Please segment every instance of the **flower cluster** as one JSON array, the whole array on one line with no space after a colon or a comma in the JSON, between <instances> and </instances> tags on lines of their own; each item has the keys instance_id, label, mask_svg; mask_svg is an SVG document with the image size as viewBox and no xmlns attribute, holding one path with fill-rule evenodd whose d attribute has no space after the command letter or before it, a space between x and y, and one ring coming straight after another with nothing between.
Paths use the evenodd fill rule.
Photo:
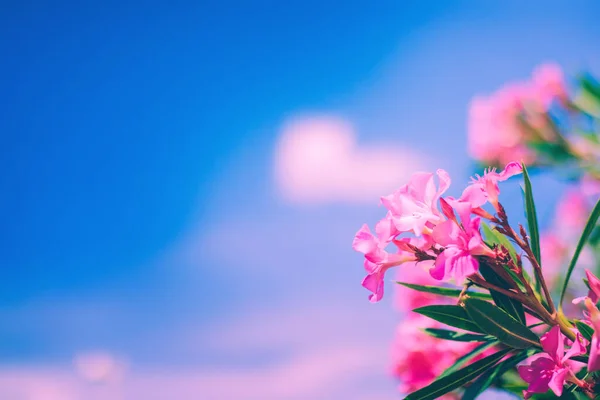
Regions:
<instances>
[{"instance_id":1,"label":"flower cluster","mask_svg":"<svg viewBox=\"0 0 600 400\"><path fill-rule=\"evenodd\" d=\"M480 231L481 216L492 217L482 206L489 202L497 212L503 212L498 200L499 190L498 183L522 172L520 164L514 162L507 165L503 171L499 173L494 170L487 171L480 177L475 178L458 199L442 196L450 186L450 178L444 169L436 172L440 184L436 187L433 173L415 173L408 183L390 195L381 198L382 203L388 210L387 215L376 224L374 235L366 224L356 233L352 247L365 255L364 265L367 274L362 285L373 293L370 297L371 302L376 302L383 298L385 273L389 268L410 262L435 261L429 271L432 277L441 281L453 280L459 284L478 271L480 260L484 258L492 259L497 257L497 253L483 241ZM393 251L388 251L388 246L394 247Z\"/></svg>"},{"instance_id":2,"label":"flower cluster","mask_svg":"<svg viewBox=\"0 0 600 400\"><path fill-rule=\"evenodd\" d=\"M600 160L600 146L594 134L590 132L588 116L593 115L600 117L599 86L594 80L587 76L582 77L579 87L574 90L575 95L570 95L570 91L561 68L555 64L544 64L534 70L531 78L526 81L509 83L491 95L475 97L470 105L468 115L468 146L470 155L476 160L486 165L502 166L514 159L523 160L527 165L568 167L574 164L586 169L598 178L598 171L589 168L591 162L597 164Z\"/></svg>"},{"instance_id":3,"label":"flower cluster","mask_svg":"<svg viewBox=\"0 0 600 400\"><path fill-rule=\"evenodd\" d=\"M371 293L370 300L375 303L383 298L386 271L396 266L401 280L396 302L401 311L413 310L399 326L393 348L393 374L401 380L401 392L414 392L407 398L455 398L460 389L467 399L494 384L501 388L504 381L495 381L483 375L484 383L472 382L476 375L465 381L462 375L489 369L506 372L515 371L510 379L522 379L526 388L522 394L526 398L550 391L560 397L565 388L587 394L595 394L596 377L593 373L600 370L600 312L596 306L600 296L600 280L591 271L585 270L589 294L572 300L571 308L579 317L565 315L562 304L567 292L567 284L584 246L579 243L563 286L559 308L555 307L549 283L557 283L557 269L542 272L540 249L542 241L538 232L530 180L523 164L511 162L502 171L488 170L472 179L458 199L445 195L451 184L446 171L414 174L407 184L380 200L387 210L386 216L377 223L373 233L366 224L354 235L353 248L364 255L364 266L367 274L362 283ZM529 233L521 226L514 230L499 199L499 183L524 172L526 211L530 228ZM600 215L600 205L596 205L589 220L583 217L582 202L576 203L571 196L569 204L559 204L559 208L571 207L571 218L560 231L584 229L588 236ZM556 261L549 256L549 265ZM575 307L584 304L585 310Z\"/></svg>"},{"instance_id":4,"label":"flower cluster","mask_svg":"<svg viewBox=\"0 0 600 400\"><path fill-rule=\"evenodd\" d=\"M527 398L598 398L600 391L600 280L596 275L600 270L600 135L600 84L585 74L574 90L568 88L560 67L549 63L536 69L529 81L509 84L491 96L475 98L469 112L469 151L476 160L495 167L472 179L457 198L448 196L451 180L445 171L415 173L406 184L380 200L387 212L372 231L364 224L354 237L353 248L364 255L365 277L362 284L370 293L370 302L382 300L387 270L396 266L395 302L397 309L406 314L397 329L392 349L392 372L400 381L400 391L408 394L407 399L474 399L490 387ZM540 233L532 185L526 165L540 169L560 166L561 176L569 179L568 188L557 204L555 216ZM500 199L500 183L516 175L522 175L527 227L512 224Z\"/></svg>"}]
</instances>

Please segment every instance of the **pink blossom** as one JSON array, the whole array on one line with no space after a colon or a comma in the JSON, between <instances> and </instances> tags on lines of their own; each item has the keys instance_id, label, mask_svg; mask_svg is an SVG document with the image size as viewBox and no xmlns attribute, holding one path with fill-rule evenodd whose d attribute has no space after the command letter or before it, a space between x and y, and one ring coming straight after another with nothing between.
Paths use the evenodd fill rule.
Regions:
<instances>
[{"instance_id":1,"label":"pink blossom","mask_svg":"<svg viewBox=\"0 0 600 400\"><path fill-rule=\"evenodd\" d=\"M522 98L526 89L523 85L513 85L503 89L492 96L475 98L471 103L468 114L468 144L469 152L473 158L485 163L495 165L504 165L514 159L523 160L527 162L533 160L533 153L525 144L526 133L518 120L523 108Z\"/></svg>"},{"instance_id":2,"label":"pink blossom","mask_svg":"<svg viewBox=\"0 0 600 400\"><path fill-rule=\"evenodd\" d=\"M561 396L565 382L573 382L577 384L582 384L575 376L572 368L568 362L571 358L586 353L585 342L578 333L577 339L572 345L570 349L565 352L565 337L560 330L560 326L554 326L549 332L542 336L541 341L542 348L546 354L535 358L529 365L523 365L518 367L519 374L523 380L529 384L528 389L523 393L526 400L535 393L544 393L550 388L556 396Z\"/></svg>"},{"instance_id":3,"label":"pink blossom","mask_svg":"<svg viewBox=\"0 0 600 400\"><path fill-rule=\"evenodd\" d=\"M527 142L540 136L544 137L548 118L544 115L555 100L564 103L567 98L567 91L562 72L559 67L553 64L545 64L535 69L530 81L512 83L503 87L494 93L486 97L478 97L473 100L469 108L468 125L468 132L469 152L474 158L487 164L504 165L511 160L517 159L522 160L528 164L535 161L535 152L527 147ZM534 130L527 129L523 122Z\"/></svg>"},{"instance_id":4,"label":"pink blossom","mask_svg":"<svg viewBox=\"0 0 600 400\"><path fill-rule=\"evenodd\" d=\"M438 280L446 280L454 278L457 283L462 283L466 277L477 272L479 268L479 261L473 256L478 255L483 255L491 257L495 257L494 252L484 243L479 231L480 222L480 218L475 218L472 220L461 221L464 228L458 225L456 221L448 220L436 226L433 230L432 236L436 243L446 248L439 254L435 262L435 266L430 271L432 277Z\"/></svg>"},{"instance_id":5,"label":"pink blossom","mask_svg":"<svg viewBox=\"0 0 600 400\"><path fill-rule=\"evenodd\" d=\"M583 229L587 221L591 208L587 198L580 189L571 188L561 197L557 205L554 224L558 231L562 232L564 236L579 236L579 232Z\"/></svg>"},{"instance_id":6,"label":"pink blossom","mask_svg":"<svg viewBox=\"0 0 600 400\"><path fill-rule=\"evenodd\" d=\"M532 80L537 94L543 106L547 109L554 100L563 101L567 99L567 89L562 69L557 64L549 63L538 66L532 73Z\"/></svg>"},{"instance_id":7,"label":"pink blossom","mask_svg":"<svg viewBox=\"0 0 600 400\"><path fill-rule=\"evenodd\" d=\"M382 203L390 212L390 218L398 232L407 232L412 231L417 237L430 231L431 227L443 220L443 216L438 209L437 202L440 197L448 188L451 181L449 176L446 171L439 169L436 173L439 179L439 188L436 190L433 173L418 172L414 174L408 184L389 195L381 198Z\"/></svg>"},{"instance_id":8,"label":"pink blossom","mask_svg":"<svg viewBox=\"0 0 600 400\"><path fill-rule=\"evenodd\" d=\"M585 174L581 180L581 190L584 195L593 198L597 199L600 195L600 181L598 178L594 177L589 174Z\"/></svg>"},{"instance_id":9,"label":"pink blossom","mask_svg":"<svg viewBox=\"0 0 600 400\"><path fill-rule=\"evenodd\" d=\"M489 201L497 211L499 208L498 197L500 192L498 183L506 180L515 175L522 173L522 165L516 162L511 162L499 173L494 169L486 170L482 176L477 176L473 178L471 183L463 192L459 200L470 203L472 208L477 208Z\"/></svg>"},{"instance_id":10,"label":"pink blossom","mask_svg":"<svg viewBox=\"0 0 600 400\"><path fill-rule=\"evenodd\" d=\"M544 276L548 285L551 287L555 284L560 271L564 264L566 256L568 255L568 246L560 237L551 231L541 233L540 238L541 259L543 260L543 266Z\"/></svg>"},{"instance_id":11,"label":"pink blossom","mask_svg":"<svg viewBox=\"0 0 600 400\"><path fill-rule=\"evenodd\" d=\"M585 269L586 276L588 281L589 291L587 296L577 298L573 300L574 305L575 304L579 303L587 298L589 298L593 304L596 304L600 298L600 279L591 273L589 269Z\"/></svg>"},{"instance_id":12,"label":"pink blossom","mask_svg":"<svg viewBox=\"0 0 600 400\"><path fill-rule=\"evenodd\" d=\"M364 254L365 258L364 267L368 274L363 280L362 285L373 293L369 298L371 302L377 302L383 297L385 272L390 268L401 264L408 261L416 261L415 255L409 252L400 250L396 253L389 253L384 249L388 243L386 241L382 241L377 237L372 235L368 226L364 224L354 237L353 244L353 249ZM402 239L401 241L408 242L410 239Z\"/></svg>"},{"instance_id":13,"label":"pink blossom","mask_svg":"<svg viewBox=\"0 0 600 400\"><path fill-rule=\"evenodd\" d=\"M588 363L588 371L592 372L600 370L600 312L596 306L590 298L586 298L585 303L589 313L589 319L594 329L594 333L592 338Z\"/></svg>"},{"instance_id":14,"label":"pink blossom","mask_svg":"<svg viewBox=\"0 0 600 400\"><path fill-rule=\"evenodd\" d=\"M459 357L474 348L476 344L466 342L448 341L433 337L423 332L423 328L442 328L446 326L418 314L415 318L402 321L398 326L392 348L392 372L401 382L399 389L403 393L409 393L422 388L434 381L446 369L456 362Z\"/></svg>"}]
</instances>

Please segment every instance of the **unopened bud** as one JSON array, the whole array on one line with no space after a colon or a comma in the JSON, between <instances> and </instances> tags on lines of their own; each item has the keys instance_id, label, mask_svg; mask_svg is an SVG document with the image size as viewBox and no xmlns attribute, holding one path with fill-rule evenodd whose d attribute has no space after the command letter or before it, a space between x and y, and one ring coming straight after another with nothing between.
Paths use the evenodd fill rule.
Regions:
<instances>
[{"instance_id":1,"label":"unopened bud","mask_svg":"<svg viewBox=\"0 0 600 400\"><path fill-rule=\"evenodd\" d=\"M501 203L497 203L496 208L498 216L502 222L507 220L507 216L504 208Z\"/></svg>"},{"instance_id":2,"label":"unopened bud","mask_svg":"<svg viewBox=\"0 0 600 400\"><path fill-rule=\"evenodd\" d=\"M523 225L519 224L519 228L521 237L527 242L528 242L528 236L526 231Z\"/></svg>"},{"instance_id":3,"label":"unopened bud","mask_svg":"<svg viewBox=\"0 0 600 400\"><path fill-rule=\"evenodd\" d=\"M440 198L440 203L443 214L449 219L455 222L457 222L455 214L453 209L444 198Z\"/></svg>"}]
</instances>

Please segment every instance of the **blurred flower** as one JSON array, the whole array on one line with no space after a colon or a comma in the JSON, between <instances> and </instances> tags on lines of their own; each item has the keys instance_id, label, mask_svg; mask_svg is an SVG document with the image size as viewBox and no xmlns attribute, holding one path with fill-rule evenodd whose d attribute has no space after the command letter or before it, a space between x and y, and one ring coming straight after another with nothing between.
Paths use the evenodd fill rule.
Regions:
<instances>
[{"instance_id":1,"label":"blurred flower","mask_svg":"<svg viewBox=\"0 0 600 400\"><path fill-rule=\"evenodd\" d=\"M468 148L471 156L482 163L502 166L513 160L522 160L529 162L533 160L534 154L525 144L525 133L518 119L521 109L519 92L521 91L519 87L508 87L491 97L476 97L470 104L468 115Z\"/></svg>"},{"instance_id":2,"label":"blurred flower","mask_svg":"<svg viewBox=\"0 0 600 400\"><path fill-rule=\"evenodd\" d=\"M486 97L477 97L471 102L468 113L468 137L469 151L472 157L485 164L501 166L505 165L512 160L521 160L528 164L536 162L536 152L527 146L529 142L552 141L556 140L556 134L547 128L549 119L547 113L551 105L556 101L565 104L567 99L567 92L562 70L556 64L545 64L536 68L533 72L531 81L512 83L503 87L493 94Z\"/></svg>"},{"instance_id":3,"label":"blurred flower","mask_svg":"<svg viewBox=\"0 0 600 400\"><path fill-rule=\"evenodd\" d=\"M543 264L544 277L549 287L552 287L556 285L560 270L564 266L566 258L568 255L568 247L560 237L554 233L554 230L548 230L540 234L540 243L541 257Z\"/></svg>"},{"instance_id":4,"label":"blurred flower","mask_svg":"<svg viewBox=\"0 0 600 400\"><path fill-rule=\"evenodd\" d=\"M392 372L401 382L399 389L402 393L409 393L422 388L429 384L450 366L455 363L458 358L476 346L472 343L467 342L449 341L436 338L423 332L423 328L441 328L445 326L423 316L418 316L399 323L392 349L392 357L393 367ZM447 397L441 397L448 399L456 398L450 393Z\"/></svg>"},{"instance_id":5,"label":"blurred flower","mask_svg":"<svg viewBox=\"0 0 600 400\"><path fill-rule=\"evenodd\" d=\"M557 230L567 237L578 236L585 225L589 216L591 208L587 198L580 188L569 188L560 199L557 205L555 216L554 224Z\"/></svg>"},{"instance_id":6,"label":"blurred flower","mask_svg":"<svg viewBox=\"0 0 600 400\"><path fill-rule=\"evenodd\" d=\"M552 63L543 64L534 69L532 76L533 83L536 89L542 103L547 109L554 100L566 101L567 97L567 89L563 72L559 65Z\"/></svg>"}]
</instances>

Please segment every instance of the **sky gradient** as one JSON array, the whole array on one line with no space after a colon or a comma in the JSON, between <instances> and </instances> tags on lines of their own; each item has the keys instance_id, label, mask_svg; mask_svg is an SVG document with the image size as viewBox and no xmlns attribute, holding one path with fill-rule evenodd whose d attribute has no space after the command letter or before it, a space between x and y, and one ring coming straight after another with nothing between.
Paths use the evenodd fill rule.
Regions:
<instances>
[{"instance_id":1,"label":"sky gradient","mask_svg":"<svg viewBox=\"0 0 600 400\"><path fill-rule=\"evenodd\" d=\"M490 92L509 80L526 79L537 64L558 61L570 75L585 70L599 72L597 2L503 2L503 6L480 2L380 2L376 7L358 2L255 2L249 3L21 2L6 6L0 14L0 49L4 55L0 68L0 134L2 139L0 185L0 267L0 397L11 399L198 399L284 399L396 399L395 383L387 375L389 341L399 317L392 310L391 300L372 306L361 286L362 258L350 249L352 237L363 222L375 223L382 213L377 200L416 170L446 168L455 181L451 194L457 194L474 169L466 154L466 109L473 95ZM306 167L343 166L312 181L302 161L315 154L307 139L287 145L293 121L326 121L321 149L327 162ZM550 216L558 182L537 175L539 195L550 200L538 207L543 218ZM516 211L520 205L518 184L513 183L502 192ZM86 362L99 368L90 372Z\"/></svg>"}]
</instances>

